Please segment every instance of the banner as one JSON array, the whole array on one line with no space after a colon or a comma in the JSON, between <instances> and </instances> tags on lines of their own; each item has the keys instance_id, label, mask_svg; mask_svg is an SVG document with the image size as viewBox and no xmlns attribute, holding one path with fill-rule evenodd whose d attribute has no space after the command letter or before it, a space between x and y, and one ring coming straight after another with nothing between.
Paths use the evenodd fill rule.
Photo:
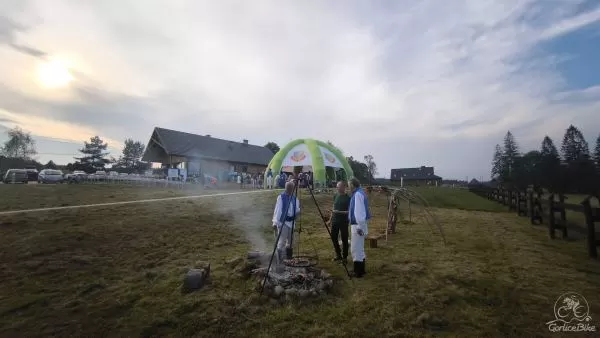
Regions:
<instances>
[{"instance_id":1,"label":"banner","mask_svg":"<svg viewBox=\"0 0 600 338\"><path fill-rule=\"evenodd\" d=\"M319 146L324 163L325 167L343 168L344 167L339 158L331 152L325 148L321 146Z\"/></svg>"},{"instance_id":2,"label":"banner","mask_svg":"<svg viewBox=\"0 0 600 338\"><path fill-rule=\"evenodd\" d=\"M291 149L286 155L282 163L282 167L312 166L312 158L309 151L307 146L304 144L299 144Z\"/></svg>"}]
</instances>

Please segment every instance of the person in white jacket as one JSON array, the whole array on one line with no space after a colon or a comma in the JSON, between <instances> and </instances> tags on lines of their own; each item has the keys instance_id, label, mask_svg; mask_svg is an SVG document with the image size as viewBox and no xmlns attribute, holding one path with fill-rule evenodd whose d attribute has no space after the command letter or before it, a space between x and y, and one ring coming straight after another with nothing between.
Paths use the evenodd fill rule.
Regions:
<instances>
[{"instance_id":1,"label":"person in white jacket","mask_svg":"<svg viewBox=\"0 0 600 338\"><path fill-rule=\"evenodd\" d=\"M281 263L284 258L284 251L287 247L291 248L292 242L292 235L294 230L296 218L299 216L300 210L300 203L298 199L294 194L295 185L293 181L290 181L285 183L285 191L278 196L274 211L272 222L274 229L278 230L279 240L277 244L277 255L278 263ZM287 205L287 212L284 211ZM287 259L291 259L293 257L287 257Z\"/></svg>"},{"instance_id":2,"label":"person in white jacket","mask_svg":"<svg viewBox=\"0 0 600 338\"><path fill-rule=\"evenodd\" d=\"M354 268L354 276L359 278L363 277L366 272L365 269L366 257L364 249L364 245L366 237L368 234L368 221L371 217L369 210L367 194L361 189L359 179L354 178L349 181L349 184L352 195L349 208L348 216L351 228L351 245L350 249L353 260Z\"/></svg>"}]
</instances>

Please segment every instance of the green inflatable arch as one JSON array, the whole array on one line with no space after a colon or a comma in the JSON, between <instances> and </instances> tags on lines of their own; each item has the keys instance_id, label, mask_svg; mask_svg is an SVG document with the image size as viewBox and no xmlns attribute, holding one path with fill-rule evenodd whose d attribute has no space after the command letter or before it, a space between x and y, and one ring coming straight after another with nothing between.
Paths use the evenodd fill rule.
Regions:
<instances>
[{"instance_id":1,"label":"green inflatable arch","mask_svg":"<svg viewBox=\"0 0 600 338\"><path fill-rule=\"evenodd\" d=\"M335 147L325 142L312 139L298 139L290 142L279 150L274 156L269 163L265 173L270 169L271 169L275 176L282 169L285 159L289 156L293 155L289 153L297 146L303 144L306 146L312 161L313 183L315 187L321 187L325 186L327 178L326 163L320 147L322 147L335 156L341 164L348 180L354 177L353 172L344 155Z\"/></svg>"}]
</instances>

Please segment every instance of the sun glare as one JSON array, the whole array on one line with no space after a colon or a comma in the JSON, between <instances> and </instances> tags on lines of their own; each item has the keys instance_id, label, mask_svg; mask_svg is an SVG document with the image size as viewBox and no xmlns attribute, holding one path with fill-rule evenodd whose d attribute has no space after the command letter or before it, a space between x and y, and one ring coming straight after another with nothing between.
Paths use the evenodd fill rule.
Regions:
<instances>
[{"instance_id":1,"label":"sun glare","mask_svg":"<svg viewBox=\"0 0 600 338\"><path fill-rule=\"evenodd\" d=\"M73 79L68 67L65 63L58 60L51 60L40 65L38 72L38 77L40 82L42 86L49 88L59 88L67 86Z\"/></svg>"}]
</instances>

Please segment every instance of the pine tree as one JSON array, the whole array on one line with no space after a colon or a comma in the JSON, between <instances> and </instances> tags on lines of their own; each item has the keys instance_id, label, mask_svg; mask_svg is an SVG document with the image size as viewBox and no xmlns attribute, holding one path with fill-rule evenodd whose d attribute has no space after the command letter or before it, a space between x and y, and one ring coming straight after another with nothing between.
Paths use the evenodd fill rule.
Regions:
<instances>
[{"instance_id":1,"label":"pine tree","mask_svg":"<svg viewBox=\"0 0 600 338\"><path fill-rule=\"evenodd\" d=\"M596 143L593 154L593 159L595 163L598 170L600 171L600 134L599 134L596 140Z\"/></svg>"},{"instance_id":2,"label":"pine tree","mask_svg":"<svg viewBox=\"0 0 600 338\"><path fill-rule=\"evenodd\" d=\"M510 182L512 178L512 173L516 160L519 155L519 150L518 146L514 137L510 131L508 131L504 139L504 143L502 167L502 172L501 177L504 182Z\"/></svg>"},{"instance_id":3,"label":"pine tree","mask_svg":"<svg viewBox=\"0 0 600 338\"><path fill-rule=\"evenodd\" d=\"M560 157L559 156L558 151L552 140L549 136L545 136L542 142L541 148L540 155L544 157L553 158L559 161L560 161Z\"/></svg>"},{"instance_id":4,"label":"pine tree","mask_svg":"<svg viewBox=\"0 0 600 338\"><path fill-rule=\"evenodd\" d=\"M539 172L540 178L540 185L552 192L564 192L566 188L566 181L564 175L562 175L562 170L560 157L557 149L552 140L549 136L545 136L541 144L540 159L540 168Z\"/></svg>"},{"instance_id":5,"label":"pine tree","mask_svg":"<svg viewBox=\"0 0 600 338\"><path fill-rule=\"evenodd\" d=\"M491 175L491 179L496 179L500 176L502 172L503 156L502 149L498 143L495 147L495 150L492 162Z\"/></svg>"},{"instance_id":6,"label":"pine tree","mask_svg":"<svg viewBox=\"0 0 600 338\"><path fill-rule=\"evenodd\" d=\"M572 163L584 157L589 157L589 148L588 144L580 130L576 126L570 125L568 129L567 129L563 138L563 142L561 146L561 151L563 160L568 164Z\"/></svg>"},{"instance_id":7,"label":"pine tree","mask_svg":"<svg viewBox=\"0 0 600 338\"><path fill-rule=\"evenodd\" d=\"M78 160L76 164L81 168L87 171L92 171L103 170L106 164L110 162L106 157L109 153L105 151L108 146L99 136L95 136L90 138L90 142L84 142L84 148L79 150L84 156L74 159Z\"/></svg>"},{"instance_id":8,"label":"pine tree","mask_svg":"<svg viewBox=\"0 0 600 338\"><path fill-rule=\"evenodd\" d=\"M592 192L595 188L595 170L593 162L590 156L588 144L580 130L571 124L563 136L563 143L561 147L562 156L566 166L567 189L574 192L583 193Z\"/></svg>"}]
</instances>

